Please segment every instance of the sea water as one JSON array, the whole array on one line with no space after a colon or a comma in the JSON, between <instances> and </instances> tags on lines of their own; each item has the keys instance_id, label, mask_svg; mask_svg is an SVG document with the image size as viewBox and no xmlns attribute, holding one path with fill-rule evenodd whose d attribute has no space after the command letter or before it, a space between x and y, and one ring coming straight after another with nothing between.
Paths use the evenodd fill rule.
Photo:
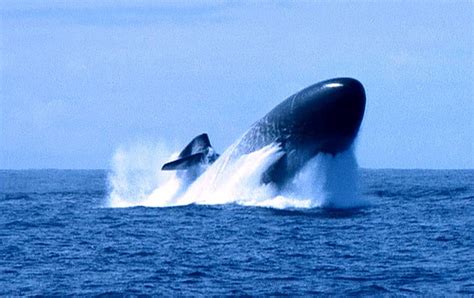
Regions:
<instances>
[{"instance_id":1,"label":"sea water","mask_svg":"<svg viewBox=\"0 0 474 298\"><path fill-rule=\"evenodd\" d=\"M261 187L255 180L279 150L269 146L251 161L243 159L230 167L233 174L217 172L183 191L171 172L165 178L156 170L161 165L151 160L132 160L126 151L118 155L112 171L54 170L0 170L0 295L62 295L133 294L188 295L354 295L474 295L474 170L358 170L351 152L339 159L322 155L295 177L284 193L277 193L271 186ZM223 181L217 173L228 177Z\"/></svg>"}]
</instances>

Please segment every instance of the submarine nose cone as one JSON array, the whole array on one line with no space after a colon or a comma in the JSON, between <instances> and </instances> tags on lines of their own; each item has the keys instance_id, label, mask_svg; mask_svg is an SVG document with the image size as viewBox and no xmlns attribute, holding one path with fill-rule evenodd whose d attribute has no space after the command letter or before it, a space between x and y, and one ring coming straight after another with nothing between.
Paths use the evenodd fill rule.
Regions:
<instances>
[{"instance_id":1,"label":"submarine nose cone","mask_svg":"<svg viewBox=\"0 0 474 298\"><path fill-rule=\"evenodd\" d=\"M339 105L340 109L342 109L348 105L352 106L354 108L353 113L358 111L362 113L365 108L365 91L363 86L358 80L351 78L337 78L321 82L319 91L324 94L327 98L329 105ZM316 97L316 100L320 100L320 97Z\"/></svg>"},{"instance_id":2,"label":"submarine nose cone","mask_svg":"<svg viewBox=\"0 0 474 298\"><path fill-rule=\"evenodd\" d=\"M296 120L295 124L300 132L301 135L305 135L318 142L322 151L333 153L347 149L352 143L358 132L361 124L364 113L366 100L364 88L360 82L351 78L336 78L318 83L303 90L296 96L292 103L292 114Z\"/></svg>"},{"instance_id":3,"label":"submarine nose cone","mask_svg":"<svg viewBox=\"0 0 474 298\"><path fill-rule=\"evenodd\" d=\"M357 80L350 78L337 78L323 82L321 87L318 106L322 104L321 108L322 116L319 120L318 126L323 128L323 133L327 138L328 142L325 146L324 151L334 153L344 150L351 145L358 132L364 115L366 100L365 91L363 85Z\"/></svg>"},{"instance_id":4,"label":"submarine nose cone","mask_svg":"<svg viewBox=\"0 0 474 298\"><path fill-rule=\"evenodd\" d=\"M331 124L341 133L348 132L346 134L357 133L362 120L365 109L365 104L366 100L364 87L362 85L359 81L351 78L339 78L323 82L322 90L326 89L328 105L329 120Z\"/></svg>"},{"instance_id":5,"label":"submarine nose cone","mask_svg":"<svg viewBox=\"0 0 474 298\"><path fill-rule=\"evenodd\" d=\"M365 109L366 99L364 87L359 81L351 78L340 78L326 84L326 86L340 85L335 87L330 87L335 89L334 102L337 107L339 118L346 119L348 125L352 124L355 126L354 129L358 130L362 120Z\"/></svg>"},{"instance_id":6,"label":"submarine nose cone","mask_svg":"<svg viewBox=\"0 0 474 298\"><path fill-rule=\"evenodd\" d=\"M312 130L315 132L336 135L352 135L357 133L363 117L366 99L364 87L358 80L351 78L334 78L311 86L301 92L301 96L299 96L298 113L301 119L305 119L306 123L310 123L314 126Z\"/></svg>"}]
</instances>

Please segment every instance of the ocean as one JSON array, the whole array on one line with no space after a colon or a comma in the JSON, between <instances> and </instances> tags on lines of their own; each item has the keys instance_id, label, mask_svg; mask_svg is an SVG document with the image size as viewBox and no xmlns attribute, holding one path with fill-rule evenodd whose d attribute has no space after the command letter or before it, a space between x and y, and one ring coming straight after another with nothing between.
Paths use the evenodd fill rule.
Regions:
<instances>
[{"instance_id":1,"label":"ocean","mask_svg":"<svg viewBox=\"0 0 474 298\"><path fill-rule=\"evenodd\" d=\"M110 203L113 189L112 173L102 170L0 170L0 295L129 295L152 294L169 296L240 295L383 295L474 296L474 170L377 170L363 169L358 171L360 196L369 203L341 208L322 204L299 205L242 204L235 200L209 204L200 202L154 207L143 204L132 204L119 208Z\"/></svg>"}]
</instances>

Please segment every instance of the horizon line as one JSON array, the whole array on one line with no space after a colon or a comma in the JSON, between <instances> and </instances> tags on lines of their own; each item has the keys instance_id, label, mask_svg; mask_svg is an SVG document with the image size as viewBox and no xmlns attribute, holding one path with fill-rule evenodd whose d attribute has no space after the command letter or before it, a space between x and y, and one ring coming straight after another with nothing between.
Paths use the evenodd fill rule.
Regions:
<instances>
[{"instance_id":1,"label":"horizon line","mask_svg":"<svg viewBox=\"0 0 474 298\"><path fill-rule=\"evenodd\" d=\"M100 168L0 168L0 171L55 171L53 170L60 171L111 171L114 169ZM442 170L474 170L474 168L415 168L383 167L378 168L376 167L359 167L359 169L364 170L429 170L433 171Z\"/></svg>"}]
</instances>

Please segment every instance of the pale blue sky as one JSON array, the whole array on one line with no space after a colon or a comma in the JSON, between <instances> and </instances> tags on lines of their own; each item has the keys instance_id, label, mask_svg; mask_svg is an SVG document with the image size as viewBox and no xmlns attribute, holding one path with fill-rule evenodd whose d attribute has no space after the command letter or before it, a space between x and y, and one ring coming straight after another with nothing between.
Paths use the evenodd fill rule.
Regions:
<instances>
[{"instance_id":1,"label":"pale blue sky","mask_svg":"<svg viewBox=\"0 0 474 298\"><path fill-rule=\"evenodd\" d=\"M215 148L221 152L253 123L286 97L315 82L339 76L358 78L364 85L367 93L366 113L357 147L359 165L371 168L474 168L473 16L473 1L380 2L364 1L274 2L166 1L0 1L1 24L0 95L0 168L108 168L113 152L121 145L161 142L184 145L197 134L207 131Z\"/></svg>"}]
</instances>

